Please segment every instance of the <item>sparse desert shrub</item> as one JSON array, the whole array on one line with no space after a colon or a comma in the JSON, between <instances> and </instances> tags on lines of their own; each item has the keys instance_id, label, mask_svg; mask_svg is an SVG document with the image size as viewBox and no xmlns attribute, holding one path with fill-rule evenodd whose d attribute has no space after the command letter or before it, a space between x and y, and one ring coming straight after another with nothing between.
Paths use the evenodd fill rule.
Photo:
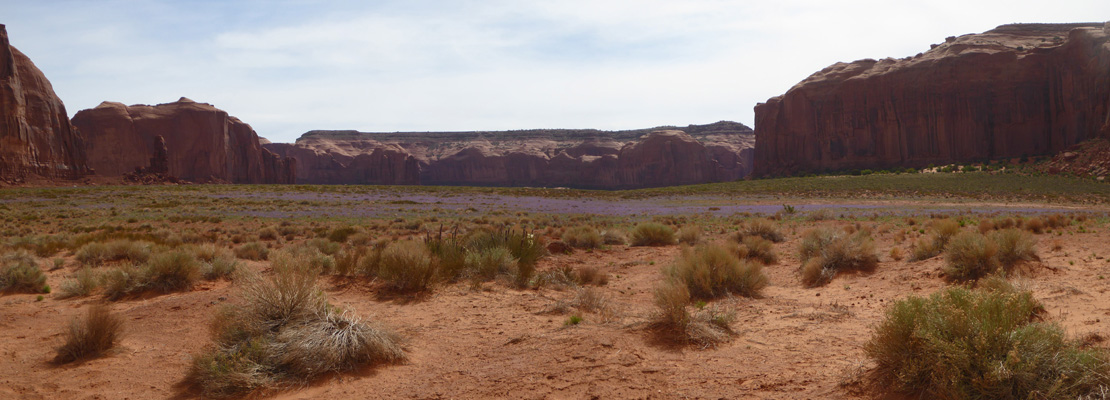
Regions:
<instances>
[{"instance_id":1,"label":"sparse desert shrub","mask_svg":"<svg viewBox=\"0 0 1110 400\"><path fill-rule=\"evenodd\" d=\"M593 266L584 266L579 268L575 272L575 277L578 284L585 285L596 285L603 286L608 283L609 277L607 273Z\"/></svg>"},{"instance_id":2,"label":"sparse desert shrub","mask_svg":"<svg viewBox=\"0 0 1110 400\"><path fill-rule=\"evenodd\" d=\"M427 289L433 281L436 275L435 265L432 261L431 255L424 243L416 241L403 241L390 244L383 250L379 265L378 276L386 281L390 286L400 291L421 291Z\"/></svg>"},{"instance_id":3,"label":"sparse desert shrub","mask_svg":"<svg viewBox=\"0 0 1110 400\"><path fill-rule=\"evenodd\" d=\"M737 234L737 241L740 241L743 237L750 236L758 236L775 243L783 242L785 238L782 233L778 230L778 226L775 222L765 219L753 219L742 225Z\"/></svg>"},{"instance_id":4,"label":"sparse desert shrub","mask_svg":"<svg viewBox=\"0 0 1110 400\"><path fill-rule=\"evenodd\" d=\"M736 252L740 259L747 259L756 260L766 265L775 264L778 260L777 254L775 253L772 242L759 236L746 236L741 239L741 243L736 248Z\"/></svg>"},{"instance_id":5,"label":"sparse desert shrub","mask_svg":"<svg viewBox=\"0 0 1110 400\"><path fill-rule=\"evenodd\" d=\"M943 252L947 241L943 241L935 236L929 236L931 237L922 238L916 241L911 247L911 261L919 261L929 259L935 257Z\"/></svg>"},{"instance_id":6,"label":"sparse desert shrub","mask_svg":"<svg viewBox=\"0 0 1110 400\"><path fill-rule=\"evenodd\" d=\"M935 236L945 243L951 238L960 232L960 225L958 221L950 218L935 221L932 225L932 230Z\"/></svg>"},{"instance_id":7,"label":"sparse desert shrub","mask_svg":"<svg viewBox=\"0 0 1110 400\"><path fill-rule=\"evenodd\" d=\"M214 347L194 357L188 378L205 396L215 397L236 395L281 382L302 383L326 373L348 371L363 365L400 360L405 357L398 336L375 324L365 322L356 317L328 306L326 297L315 284L316 275L306 268L275 269L275 275L267 281L251 276L244 287L245 306L224 308L212 323Z\"/></svg>"},{"instance_id":8,"label":"sparse desert shrub","mask_svg":"<svg viewBox=\"0 0 1110 400\"><path fill-rule=\"evenodd\" d=\"M594 228L590 226L578 226L565 231L562 236L562 240L569 245L576 248L589 249L599 248L605 243L600 233Z\"/></svg>"},{"instance_id":9,"label":"sparse desert shrub","mask_svg":"<svg viewBox=\"0 0 1110 400\"><path fill-rule=\"evenodd\" d=\"M120 340L124 323L124 319L113 313L107 305L96 304L91 306L83 320L73 319L65 332L65 343L57 349L55 362L65 363L98 356L114 347Z\"/></svg>"},{"instance_id":10,"label":"sparse desert shrub","mask_svg":"<svg viewBox=\"0 0 1110 400\"><path fill-rule=\"evenodd\" d=\"M873 242L870 237L862 232L850 235L833 229L825 228L819 228L806 232L803 236L800 247L801 271L803 284L809 287L820 286L827 283L838 273L842 271L860 271L869 272L874 270L878 263L878 256L875 251Z\"/></svg>"},{"instance_id":11,"label":"sparse desert shrub","mask_svg":"<svg viewBox=\"0 0 1110 400\"><path fill-rule=\"evenodd\" d=\"M768 284L768 278L763 274L761 265L747 260L740 260L724 247L716 244L707 244L684 249L674 262L665 272L671 278L680 282L686 286L691 296L700 299L710 299L729 294L751 297L758 297L761 290Z\"/></svg>"},{"instance_id":12,"label":"sparse desert shrub","mask_svg":"<svg viewBox=\"0 0 1110 400\"><path fill-rule=\"evenodd\" d=\"M264 241L270 241L277 240L278 236L278 231L271 227L266 227L259 230L258 235L258 239Z\"/></svg>"},{"instance_id":13,"label":"sparse desert shrub","mask_svg":"<svg viewBox=\"0 0 1110 400\"><path fill-rule=\"evenodd\" d=\"M266 260L269 256L269 250L265 245L260 242L251 242L239 246L234 251L236 257L242 259L257 261Z\"/></svg>"},{"instance_id":14,"label":"sparse desert shrub","mask_svg":"<svg viewBox=\"0 0 1110 400\"><path fill-rule=\"evenodd\" d=\"M1035 234L1040 234L1044 233L1045 228L1046 224L1045 224L1044 220L1039 217L1036 217L1028 219L1023 223L1024 229Z\"/></svg>"},{"instance_id":15,"label":"sparse desert shrub","mask_svg":"<svg viewBox=\"0 0 1110 400\"><path fill-rule=\"evenodd\" d=\"M946 264L944 271L947 279L955 281L965 281L978 279L996 271L999 265L996 257L998 250L998 245L982 234L966 232L954 237L949 243L946 250Z\"/></svg>"},{"instance_id":16,"label":"sparse desert shrub","mask_svg":"<svg viewBox=\"0 0 1110 400\"><path fill-rule=\"evenodd\" d=\"M239 262L233 257L220 257L204 264L203 273L204 279L213 280L228 278L232 276L238 268Z\"/></svg>"},{"instance_id":17,"label":"sparse desert shrub","mask_svg":"<svg viewBox=\"0 0 1110 400\"><path fill-rule=\"evenodd\" d=\"M960 287L950 287L927 298L912 296L893 304L865 347L866 354L878 364L875 370L881 384L895 391L923 398L967 399L1010 398L1067 399L1084 398L1110 385L1110 369L1104 352L1097 349L1082 349L1076 342L1065 339L1063 331L1056 323L1038 322L1045 309L1026 291L1018 291L1001 279L993 278L977 290Z\"/></svg>"},{"instance_id":18,"label":"sparse desert shrub","mask_svg":"<svg viewBox=\"0 0 1110 400\"><path fill-rule=\"evenodd\" d=\"M333 255L337 253L342 247L340 243L323 239L318 238L314 239L311 239L305 242L305 245L313 247L321 253L327 255Z\"/></svg>"},{"instance_id":19,"label":"sparse desert shrub","mask_svg":"<svg viewBox=\"0 0 1110 400\"><path fill-rule=\"evenodd\" d=\"M103 291L106 297L111 300L118 299L131 293L141 286L143 282L139 268L132 266L124 266L110 269L102 274Z\"/></svg>"},{"instance_id":20,"label":"sparse desert shrub","mask_svg":"<svg viewBox=\"0 0 1110 400\"><path fill-rule=\"evenodd\" d=\"M63 298L80 297L87 296L91 294L101 286L101 275L91 268L86 266L82 268L70 279L64 281L60 287L60 292L59 297Z\"/></svg>"},{"instance_id":21,"label":"sparse desert shrub","mask_svg":"<svg viewBox=\"0 0 1110 400\"><path fill-rule=\"evenodd\" d=\"M626 245L628 241L627 237L619 230L610 229L602 232L601 233L603 239L603 243L607 245Z\"/></svg>"},{"instance_id":22,"label":"sparse desert shrub","mask_svg":"<svg viewBox=\"0 0 1110 400\"><path fill-rule=\"evenodd\" d=\"M680 343L693 343L703 348L707 348L729 340L733 334L730 326L734 319L734 313L728 310L721 310L716 307L700 310L693 315L686 309L691 298L686 286L680 282L670 280L655 289L654 302L659 311L652 324L653 328L666 339L676 341Z\"/></svg>"},{"instance_id":23,"label":"sparse desert shrub","mask_svg":"<svg viewBox=\"0 0 1110 400\"><path fill-rule=\"evenodd\" d=\"M676 238L679 243L690 245L695 245L701 240L701 228L695 225L686 225L678 230L676 234Z\"/></svg>"},{"instance_id":24,"label":"sparse desert shrub","mask_svg":"<svg viewBox=\"0 0 1110 400\"><path fill-rule=\"evenodd\" d=\"M153 255L142 271L143 289L154 290L162 293L191 288L201 276L201 264L191 252L181 249Z\"/></svg>"},{"instance_id":25,"label":"sparse desert shrub","mask_svg":"<svg viewBox=\"0 0 1110 400\"><path fill-rule=\"evenodd\" d=\"M476 249L467 253L465 257L465 263L467 270L471 271L474 277L480 279L489 280L493 279L499 274L506 274L511 273L516 261L512 256L508 248L503 246L497 246L480 249Z\"/></svg>"},{"instance_id":26,"label":"sparse desert shrub","mask_svg":"<svg viewBox=\"0 0 1110 400\"><path fill-rule=\"evenodd\" d=\"M328 235L328 240L332 242L339 243L343 243L347 242L348 238L359 231L356 228L347 226L334 229Z\"/></svg>"},{"instance_id":27,"label":"sparse desert shrub","mask_svg":"<svg viewBox=\"0 0 1110 400\"><path fill-rule=\"evenodd\" d=\"M317 274L329 274L335 271L335 262L334 258L319 251L317 247L311 246L303 245L301 246L292 246L285 249L274 252L271 256L271 265L275 268L302 268L310 270Z\"/></svg>"},{"instance_id":28,"label":"sparse desert shrub","mask_svg":"<svg viewBox=\"0 0 1110 400\"><path fill-rule=\"evenodd\" d=\"M336 275L345 276L353 275L358 269L359 262L368 252L368 248L365 246L351 246L340 250L334 257L336 269Z\"/></svg>"},{"instance_id":29,"label":"sparse desert shrub","mask_svg":"<svg viewBox=\"0 0 1110 400\"><path fill-rule=\"evenodd\" d=\"M30 293L42 293L46 288L46 276L30 253L24 250L18 250L0 256L0 291L6 291Z\"/></svg>"},{"instance_id":30,"label":"sparse desert shrub","mask_svg":"<svg viewBox=\"0 0 1110 400\"><path fill-rule=\"evenodd\" d=\"M1035 250L1036 241L1029 233L1016 229L1007 229L991 233L990 239L998 245L998 249L997 258L999 263L1004 270L1008 271L1015 266L1023 262L1034 261L1040 259Z\"/></svg>"},{"instance_id":31,"label":"sparse desert shrub","mask_svg":"<svg viewBox=\"0 0 1110 400\"><path fill-rule=\"evenodd\" d=\"M125 261L135 263L143 263L147 261L151 254L151 244L147 242L126 240L121 239L117 240L112 240L104 243L98 242L89 243L84 245L76 251L75 256L76 260L84 265L97 266L110 262Z\"/></svg>"},{"instance_id":32,"label":"sparse desert shrub","mask_svg":"<svg viewBox=\"0 0 1110 400\"><path fill-rule=\"evenodd\" d=\"M981 219L978 225L978 229L980 233L985 234L995 229L996 229L994 222L988 219Z\"/></svg>"},{"instance_id":33,"label":"sparse desert shrub","mask_svg":"<svg viewBox=\"0 0 1110 400\"><path fill-rule=\"evenodd\" d=\"M653 222L646 222L638 225L633 231L631 237L631 242L632 246L662 246L675 244L675 234L672 228L664 224Z\"/></svg>"},{"instance_id":34,"label":"sparse desert shrub","mask_svg":"<svg viewBox=\"0 0 1110 400\"><path fill-rule=\"evenodd\" d=\"M466 260L467 256L467 250L462 241L454 237L440 237L434 238L429 238L425 240L425 245L431 253L438 264L437 269L445 280L453 281L461 277L465 274L467 266Z\"/></svg>"},{"instance_id":35,"label":"sparse desert shrub","mask_svg":"<svg viewBox=\"0 0 1110 400\"><path fill-rule=\"evenodd\" d=\"M901 261L904 257L902 249L898 247L892 247L889 253L890 258L895 261Z\"/></svg>"}]
</instances>

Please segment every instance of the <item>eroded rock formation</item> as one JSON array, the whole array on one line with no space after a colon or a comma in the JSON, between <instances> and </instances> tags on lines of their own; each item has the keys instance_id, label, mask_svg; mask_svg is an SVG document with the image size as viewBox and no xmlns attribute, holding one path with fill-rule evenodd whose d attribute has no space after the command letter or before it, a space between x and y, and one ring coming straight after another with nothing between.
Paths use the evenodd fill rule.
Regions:
<instances>
[{"instance_id":1,"label":"eroded rock formation","mask_svg":"<svg viewBox=\"0 0 1110 400\"><path fill-rule=\"evenodd\" d=\"M297 182L332 184L407 184L564 187L604 189L634 188L739 180L751 171L752 130L741 124L723 121L709 125L610 132L591 130L533 130L498 132L368 133L350 131L314 131L306 133L294 144L266 144L266 148L278 154L297 159Z\"/></svg>"},{"instance_id":2,"label":"eroded rock formation","mask_svg":"<svg viewBox=\"0 0 1110 400\"><path fill-rule=\"evenodd\" d=\"M28 57L10 45L5 26L0 24L0 181L12 183L23 182L36 176L47 179L75 179L89 174L81 135L71 125L63 103L56 95L49 81Z\"/></svg>"},{"instance_id":3,"label":"eroded rock formation","mask_svg":"<svg viewBox=\"0 0 1110 400\"><path fill-rule=\"evenodd\" d=\"M294 183L295 165L293 160L278 156L263 148L259 138L249 125L208 104L182 98L177 102L153 106L143 105L126 106L120 103L104 102L95 108L80 111L73 117L73 123L85 136L89 144L87 149L89 165L102 176L120 176L148 166L150 161L162 148L156 139L163 136L169 176L192 182L261 183Z\"/></svg>"},{"instance_id":4,"label":"eroded rock formation","mask_svg":"<svg viewBox=\"0 0 1110 400\"><path fill-rule=\"evenodd\" d=\"M761 176L848 169L878 169L1049 154L1056 153L1078 142L1095 136L1110 136L1110 24L1022 24L1002 26L984 33L953 37L923 53L903 59L866 60L835 64L806 78L783 95L756 106L755 174Z\"/></svg>"}]
</instances>

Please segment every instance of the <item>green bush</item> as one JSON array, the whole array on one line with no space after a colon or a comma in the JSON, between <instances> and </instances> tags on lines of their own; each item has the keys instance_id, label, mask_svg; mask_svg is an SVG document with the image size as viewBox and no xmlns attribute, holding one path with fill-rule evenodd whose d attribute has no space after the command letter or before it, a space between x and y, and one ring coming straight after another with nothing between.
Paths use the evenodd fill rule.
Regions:
<instances>
[{"instance_id":1,"label":"green bush","mask_svg":"<svg viewBox=\"0 0 1110 400\"><path fill-rule=\"evenodd\" d=\"M419 291L426 290L433 282L436 275L436 264L432 262L431 254L423 243L418 241L404 241L390 244L383 250L379 265L378 276L384 280L395 289L402 291Z\"/></svg>"},{"instance_id":2,"label":"green bush","mask_svg":"<svg viewBox=\"0 0 1110 400\"><path fill-rule=\"evenodd\" d=\"M640 223L632 232L631 239L632 246L659 246L672 245L676 243L675 234L673 229L666 225L653 222Z\"/></svg>"},{"instance_id":3,"label":"green bush","mask_svg":"<svg viewBox=\"0 0 1110 400\"><path fill-rule=\"evenodd\" d=\"M190 289L202 275L201 264L192 253L186 250L180 249L154 255L142 271L143 289L158 291L164 293L180 290Z\"/></svg>"},{"instance_id":4,"label":"green bush","mask_svg":"<svg viewBox=\"0 0 1110 400\"><path fill-rule=\"evenodd\" d=\"M125 261L133 263L145 263L149 258L151 254L151 244L148 242L119 239L102 243L100 242L93 242L84 245L76 251L75 256L76 260L84 265L97 266L110 262L114 262Z\"/></svg>"},{"instance_id":5,"label":"green bush","mask_svg":"<svg viewBox=\"0 0 1110 400\"><path fill-rule=\"evenodd\" d=\"M866 354L877 363L875 370L882 385L917 398L974 399L1074 399L1098 394L1110 384L1110 366L1103 350L1084 348L1064 338L1063 329L1054 323L1040 322L1045 309L1026 291L1018 291L1001 279L993 279L975 290L959 287L951 287L925 298L913 296L893 304L865 347Z\"/></svg>"},{"instance_id":6,"label":"green bush","mask_svg":"<svg viewBox=\"0 0 1110 400\"><path fill-rule=\"evenodd\" d=\"M466 268L477 278L487 280L493 279L499 274L506 274L511 273L516 262L508 248L503 246L499 246L480 249L476 249L467 253L465 259Z\"/></svg>"},{"instance_id":7,"label":"green bush","mask_svg":"<svg viewBox=\"0 0 1110 400\"><path fill-rule=\"evenodd\" d=\"M562 235L562 240L569 245L576 248L589 249L599 248L604 244L604 240L599 232L594 228L590 226L578 226L568 230Z\"/></svg>"},{"instance_id":8,"label":"green bush","mask_svg":"<svg viewBox=\"0 0 1110 400\"><path fill-rule=\"evenodd\" d=\"M768 282L768 278L763 274L761 265L747 260L741 261L725 247L713 244L707 244L684 249L671 266L665 270L669 277L685 284L691 296L700 299L710 299L729 294L751 297L757 297Z\"/></svg>"},{"instance_id":9,"label":"green bush","mask_svg":"<svg viewBox=\"0 0 1110 400\"><path fill-rule=\"evenodd\" d=\"M30 253L24 250L19 250L2 255L0 259L0 291L6 291L30 293L42 293L46 288L46 276Z\"/></svg>"},{"instance_id":10,"label":"green bush","mask_svg":"<svg viewBox=\"0 0 1110 400\"><path fill-rule=\"evenodd\" d=\"M1035 249L1036 241L1033 236L1026 232L1016 229L1008 229L992 232L990 239L998 245L997 259L1004 270L1009 271L1015 266L1023 262L1039 260L1038 256Z\"/></svg>"},{"instance_id":11,"label":"green bush","mask_svg":"<svg viewBox=\"0 0 1110 400\"><path fill-rule=\"evenodd\" d=\"M849 235L840 230L825 228L819 228L806 232L803 236L800 249L802 283L809 287L820 286L828 283L837 274L842 271L856 271L871 272L877 267L878 258L872 239L863 232L859 232Z\"/></svg>"},{"instance_id":12,"label":"green bush","mask_svg":"<svg viewBox=\"0 0 1110 400\"><path fill-rule=\"evenodd\" d=\"M1007 273L1020 263L1039 259L1035 250L1035 241L1029 233L1016 229L1007 229L994 232L989 236L978 233L966 232L956 236L950 242L946 250L945 277L950 280L962 282L976 280L994 273L1000 269Z\"/></svg>"}]
</instances>

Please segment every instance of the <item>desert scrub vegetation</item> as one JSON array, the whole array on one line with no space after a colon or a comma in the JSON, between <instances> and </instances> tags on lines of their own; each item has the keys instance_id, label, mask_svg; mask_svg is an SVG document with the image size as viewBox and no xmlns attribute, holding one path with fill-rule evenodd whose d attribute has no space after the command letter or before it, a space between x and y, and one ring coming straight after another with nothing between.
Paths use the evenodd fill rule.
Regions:
<instances>
[{"instance_id":1,"label":"desert scrub vegetation","mask_svg":"<svg viewBox=\"0 0 1110 400\"><path fill-rule=\"evenodd\" d=\"M716 244L706 244L684 249L673 263L664 270L666 276L687 288L690 296L697 299L711 299L730 294L748 297L758 297L761 291L768 283L768 279L762 270L762 265L752 261L738 259L733 252L724 246Z\"/></svg>"},{"instance_id":2,"label":"desert scrub vegetation","mask_svg":"<svg viewBox=\"0 0 1110 400\"><path fill-rule=\"evenodd\" d=\"M431 253L423 242L412 240L391 243L382 251L377 276L385 281L391 287L402 292L424 291L433 283L437 273L436 268L437 264L433 262Z\"/></svg>"},{"instance_id":3,"label":"desert scrub vegetation","mask_svg":"<svg viewBox=\"0 0 1110 400\"><path fill-rule=\"evenodd\" d=\"M572 247L584 249L592 249L599 248L604 244L604 240L600 233L594 227L588 226L578 226L567 230L563 233L562 238L564 242Z\"/></svg>"},{"instance_id":4,"label":"desert scrub vegetation","mask_svg":"<svg viewBox=\"0 0 1110 400\"><path fill-rule=\"evenodd\" d=\"M739 243L744 237L751 236L757 236L769 241L776 243L784 242L785 236L780 232L776 223L770 220L761 218L751 220L741 225L736 234L736 239Z\"/></svg>"},{"instance_id":5,"label":"desert scrub vegetation","mask_svg":"<svg viewBox=\"0 0 1110 400\"><path fill-rule=\"evenodd\" d=\"M9 252L0 256L0 291L11 292L40 293L47 291L46 276L37 263L33 255L25 250L18 250Z\"/></svg>"},{"instance_id":6,"label":"desert scrub vegetation","mask_svg":"<svg viewBox=\"0 0 1110 400\"><path fill-rule=\"evenodd\" d=\"M672 245L676 243L675 232L671 227L657 222L646 222L638 225L632 230L630 241L632 246L661 246Z\"/></svg>"},{"instance_id":7,"label":"desert scrub vegetation","mask_svg":"<svg viewBox=\"0 0 1110 400\"><path fill-rule=\"evenodd\" d=\"M759 236L745 236L739 238L740 243L734 247L734 251L740 259L745 259L756 260L766 265L775 264L778 260L777 254L774 250L772 242Z\"/></svg>"},{"instance_id":8,"label":"desert scrub vegetation","mask_svg":"<svg viewBox=\"0 0 1110 400\"><path fill-rule=\"evenodd\" d=\"M972 232L964 232L954 237L949 244L946 251L946 264L944 268L945 276L948 280L962 282L976 280L1000 271L1008 274L1021 263L1040 259L1035 250L1035 241L1029 233L1016 229L1008 229L994 232L990 236Z\"/></svg>"},{"instance_id":9,"label":"desert scrub vegetation","mask_svg":"<svg viewBox=\"0 0 1110 400\"><path fill-rule=\"evenodd\" d=\"M1100 394L1110 383L1110 365L1103 349L1083 348L1077 342L1066 339L1062 328L1057 324L1043 321L1044 307L1027 291L1019 290L1000 278L992 278L977 289L950 287L925 298L913 296L892 304L865 347L866 354L877 363L875 371L881 384L899 392L922 398L974 399L1075 399Z\"/></svg>"},{"instance_id":10,"label":"desert scrub vegetation","mask_svg":"<svg viewBox=\"0 0 1110 400\"><path fill-rule=\"evenodd\" d=\"M80 269L70 278L66 280L60 285L59 298L67 298L89 296L102 285L102 278L99 272L89 267L85 266Z\"/></svg>"},{"instance_id":11,"label":"desert scrub vegetation","mask_svg":"<svg viewBox=\"0 0 1110 400\"><path fill-rule=\"evenodd\" d=\"M234 250L234 253L237 258L256 261L267 260L269 256L269 250L264 243L257 242L252 242L241 245Z\"/></svg>"},{"instance_id":12,"label":"desert scrub vegetation","mask_svg":"<svg viewBox=\"0 0 1110 400\"><path fill-rule=\"evenodd\" d=\"M655 289L653 301L658 310L649 326L664 340L685 344L693 344L705 349L729 341L734 334L731 326L735 319L735 314L733 310L716 306L707 306L700 302L693 313L689 312L691 295L686 285L674 280L667 280Z\"/></svg>"},{"instance_id":13,"label":"desert scrub vegetation","mask_svg":"<svg viewBox=\"0 0 1110 400\"><path fill-rule=\"evenodd\" d=\"M604 244L609 245L618 245L623 246L627 244L628 240L624 233L619 230L612 229L608 229L601 232Z\"/></svg>"},{"instance_id":14,"label":"desert scrub vegetation","mask_svg":"<svg viewBox=\"0 0 1110 400\"><path fill-rule=\"evenodd\" d=\"M367 322L348 312L338 310L327 303L326 295L316 286L316 274L305 268L278 268L269 280L254 276L244 278L243 295L246 304L223 308L212 321L211 330L214 343L209 349L195 356L187 378L206 396L221 397L240 395L264 388L275 388L302 383L326 373L350 371L365 365L402 360L405 356L398 336L378 324Z\"/></svg>"},{"instance_id":15,"label":"desert scrub vegetation","mask_svg":"<svg viewBox=\"0 0 1110 400\"><path fill-rule=\"evenodd\" d=\"M679 229L676 234L676 240L680 243L688 245L696 245L701 240L702 230L699 226L691 224L692 225L686 225Z\"/></svg>"},{"instance_id":16,"label":"desert scrub vegetation","mask_svg":"<svg viewBox=\"0 0 1110 400\"><path fill-rule=\"evenodd\" d=\"M930 236L920 239L912 245L910 261L919 261L929 259L941 254L945 249L950 239L960 232L960 226L958 221L949 218L933 221L930 225Z\"/></svg>"},{"instance_id":17,"label":"desert scrub vegetation","mask_svg":"<svg viewBox=\"0 0 1110 400\"><path fill-rule=\"evenodd\" d=\"M498 231L479 230L462 239L456 235L429 237L425 239L425 245L433 255L438 275L449 281L465 278L477 280L491 280L501 276L508 276L517 287L525 287L532 283L535 273L535 266L539 259L548 254L543 240L535 235L522 230L505 229Z\"/></svg>"},{"instance_id":18,"label":"desert scrub vegetation","mask_svg":"<svg viewBox=\"0 0 1110 400\"><path fill-rule=\"evenodd\" d=\"M872 240L866 233L861 231L854 234L849 234L841 230L826 228L818 228L806 232L803 236L800 246L801 276L803 284L808 287L821 286L828 283L838 273L844 271L856 271L871 272L877 267L878 257Z\"/></svg>"},{"instance_id":19,"label":"desert scrub vegetation","mask_svg":"<svg viewBox=\"0 0 1110 400\"><path fill-rule=\"evenodd\" d=\"M67 363L79 360L100 356L115 346L120 341L124 323L123 318L112 312L109 306L102 304L93 304L89 309L84 319L72 319L64 333L64 343L56 349L56 355L54 359L55 363Z\"/></svg>"},{"instance_id":20,"label":"desert scrub vegetation","mask_svg":"<svg viewBox=\"0 0 1110 400\"><path fill-rule=\"evenodd\" d=\"M88 243L80 247L75 253L75 258L79 263L91 266L99 266L111 262L120 262L145 263L149 258L151 254L151 242L135 241L124 239L117 239L104 242L96 242Z\"/></svg>"},{"instance_id":21,"label":"desert scrub vegetation","mask_svg":"<svg viewBox=\"0 0 1110 400\"><path fill-rule=\"evenodd\" d=\"M152 255L147 263L141 266L125 266L111 269L103 273L100 278L104 294L108 298L114 300L145 292L167 293L191 289L203 276L204 272L202 264L191 251L185 248L181 248Z\"/></svg>"}]
</instances>

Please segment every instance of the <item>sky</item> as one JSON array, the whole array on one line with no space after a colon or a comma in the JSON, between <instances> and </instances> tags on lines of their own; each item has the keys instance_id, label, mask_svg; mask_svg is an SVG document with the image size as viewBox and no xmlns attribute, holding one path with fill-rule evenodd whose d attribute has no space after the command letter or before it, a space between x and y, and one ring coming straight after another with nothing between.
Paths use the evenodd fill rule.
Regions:
<instances>
[{"instance_id":1,"label":"sky","mask_svg":"<svg viewBox=\"0 0 1110 400\"><path fill-rule=\"evenodd\" d=\"M912 56L951 36L981 32L1014 22L1089 22L1110 20L1110 1L989 1L657 0L377 0L373 1L243 0L92 1L0 0L0 24L6 24L10 43L28 55L46 75L71 115L106 101L139 104L168 103L183 97L212 104L252 125L258 134L275 142L291 142L310 129L339 129L372 132L494 130L557 128L637 129L668 125L681 126L731 120L754 126L753 106L785 92L811 74L837 62Z\"/></svg>"}]
</instances>

